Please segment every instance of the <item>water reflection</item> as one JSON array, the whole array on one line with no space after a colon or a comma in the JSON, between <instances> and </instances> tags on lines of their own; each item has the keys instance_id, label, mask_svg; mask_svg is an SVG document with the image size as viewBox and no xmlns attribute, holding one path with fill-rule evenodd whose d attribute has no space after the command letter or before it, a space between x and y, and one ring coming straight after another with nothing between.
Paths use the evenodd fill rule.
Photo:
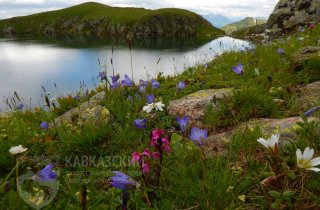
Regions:
<instances>
[{"instance_id":1,"label":"water reflection","mask_svg":"<svg viewBox=\"0 0 320 210\"><path fill-rule=\"evenodd\" d=\"M0 40L0 96L7 96L15 91L25 98L31 97L33 105L42 105L43 103L41 96L43 86L54 95L69 93L76 93L79 89L79 83L83 81L88 88L92 88L98 83L97 78L98 73L103 67L99 66L98 58L100 60L100 64L106 68L110 74L114 68L116 73L120 74L122 79L125 73L131 75L130 52L125 42L118 39L112 43L112 40L88 40L84 38L77 41L73 38L67 38L60 40L57 38L49 41L44 39L32 40ZM153 40L143 40L140 42L134 41L135 45L132 51L134 77L135 81L141 78L146 79L154 77L155 73L160 71L167 75L172 75L183 71L185 68L205 63L213 59L217 55L227 50L237 50L250 45L247 42L233 39L228 37L224 37L199 45L198 41L188 40L186 45L183 41ZM113 57L113 68L110 61L112 55L112 45L114 49ZM57 84L58 88L54 89L54 82ZM0 102L0 107L4 108L3 102ZM156 64L160 57L159 65Z\"/></svg>"}]
</instances>

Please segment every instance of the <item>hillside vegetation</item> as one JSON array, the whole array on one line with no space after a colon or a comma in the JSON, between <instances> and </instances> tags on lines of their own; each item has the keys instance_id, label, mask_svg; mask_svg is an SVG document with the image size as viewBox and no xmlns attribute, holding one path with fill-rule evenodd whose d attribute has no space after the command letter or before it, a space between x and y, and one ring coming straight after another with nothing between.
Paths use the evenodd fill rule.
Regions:
<instances>
[{"instance_id":1,"label":"hillside vegetation","mask_svg":"<svg viewBox=\"0 0 320 210\"><path fill-rule=\"evenodd\" d=\"M142 8L128 8L112 7L97 3L90 2L64 9L36 14L28 16L9 18L11 19L0 20L0 32L3 35L18 35L41 34L51 35L58 34L110 35L113 36L117 35L124 36L130 33L132 36L150 36L154 37L163 36L176 36L189 37L193 36L210 37L218 36L224 34L221 30L214 28L210 23L200 16L190 11L179 9L170 9L149 10Z\"/></svg>"},{"instance_id":2,"label":"hillside vegetation","mask_svg":"<svg viewBox=\"0 0 320 210\"><path fill-rule=\"evenodd\" d=\"M246 28L254 26L259 25L266 23L266 20L259 19L250 17L248 17L242 20L225 26L221 28L224 31L228 34L232 33L232 32L240 30Z\"/></svg>"}]
</instances>

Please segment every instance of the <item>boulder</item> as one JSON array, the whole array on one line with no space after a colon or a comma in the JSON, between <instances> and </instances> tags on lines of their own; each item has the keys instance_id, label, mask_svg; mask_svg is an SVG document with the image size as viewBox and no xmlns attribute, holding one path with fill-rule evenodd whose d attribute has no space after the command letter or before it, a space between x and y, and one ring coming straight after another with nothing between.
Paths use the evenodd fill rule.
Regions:
<instances>
[{"instance_id":1,"label":"boulder","mask_svg":"<svg viewBox=\"0 0 320 210\"><path fill-rule=\"evenodd\" d=\"M267 22L267 27L274 30L289 30L294 28L300 25L305 25L309 23L316 23L320 21L320 13L319 15L320 1L318 0L280 0L274 9Z\"/></svg>"},{"instance_id":2,"label":"boulder","mask_svg":"<svg viewBox=\"0 0 320 210\"><path fill-rule=\"evenodd\" d=\"M213 108L216 108L219 100L229 96L232 92L232 88L226 88L222 89L216 89L202 90L192 94L186 96L180 99L169 102L168 109L169 114L176 117L188 116L189 118L190 125L194 126L203 127L202 121L203 121L206 109L209 104L211 104Z\"/></svg>"},{"instance_id":3,"label":"boulder","mask_svg":"<svg viewBox=\"0 0 320 210\"><path fill-rule=\"evenodd\" d=\"M302 110L306 111L307 108L317 105L319 105L320 101L320 81L319 81L308 84L300 89L301 90L300 95L297 100L297 106L301 108L302 108Z\"/></svg>"},{"instance_id":4,"label":"boulder","mask_svg":"<svg viewBox=\"0 0 320 210\"><path fill-rule=\"evenodd\" d=\"M320 47L314 46L308 46L300 49L296 52L294 54L291 59L291 63L290 63L292 71L298 71L302 69L303 65L312 60L317 60L319 63L320 65ZM320 71L320 68L318 68L314 70L316 70Z\"/></svg>"},{"instance_id":5,"label":"boulder","mask_svg":"<svg viewBox=\"0 0 320 210\"><path fill-rule=\"evenodd\" d=\"M78 107L72 109L67 112L54 120L55 125L56 126L58 127L62 125L81 125L79 126L86 125L91 125L96 126L104 123L108 123L108 122L110 118L110 114L108 109L100 105L105 96L105 92L100 92L91 98L89 101L82 104ZM49 127L55 126L54 125L52 122Z\"/></svg>"}]
</instances>

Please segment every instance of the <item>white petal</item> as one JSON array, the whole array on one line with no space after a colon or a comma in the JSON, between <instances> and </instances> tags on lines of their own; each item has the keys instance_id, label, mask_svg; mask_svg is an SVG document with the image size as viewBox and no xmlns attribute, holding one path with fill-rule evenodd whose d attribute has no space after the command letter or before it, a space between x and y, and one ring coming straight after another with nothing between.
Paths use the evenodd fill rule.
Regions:
<instances>
[{"instance_id":1,"label":"white petal","mask_svg":"<svg viewBox=\"0 0 320 210\"><path fill-rule=\"evenodd\" d=\"M316 166L320 164L320 157L316 157L318 158L315 158L311 160L310 160L309 164L312 166Z\"/></svg>"},{"instance_id":2,"label":"white petal","mask_svg":"<svg viewBox=\"0 0 320 210\"><path fill-rule=\"evenodd\" d=\"M305 170L313 170L311 171L319 172L320 170L319 168L314 168L316 167L312 168L308 168Z\"/></svg>"},{"instance_id":3,"label":"white petal","mask_svg":"<svg viewBox=\"0 0 320 210\"><path fill-rule=\"evenodd\" d=\"M279 142L280 134L273 134L271 137L273 145L274 145Z\"/></svg>"},{"instance_id":4,"label":"white petal","mask_svg":"<svg viewBox=\"0 0 320 210\"><path fill-rule=\"evenodd\" d=\"M306 147L303 153L303 159L307 160L311 160L312 156L313 158L314 150L309 148L308 146L307 149Z\"/></svg>"},{"instance_id":5,"label":"white petal","mask_svg":"<svg viewBox=\"0 0 320 210\"><path fill-rule=\"evenodd\" d=\"M297 149L296 153L297 159L297 163L299 163L299 162L302 158L302 153L300 149Z\"/></svg>"},{"instance_id":6,"label":"white petal","mask_svg":"<svg viewBox=\"0 0 320 210\"><path fill-rule=\"evenodd\" d=\"M260 137L257 141L264 146L264 147L269 148L268 140L267 142L265 139L261 138Z\"/></svg>"}]
</instances>

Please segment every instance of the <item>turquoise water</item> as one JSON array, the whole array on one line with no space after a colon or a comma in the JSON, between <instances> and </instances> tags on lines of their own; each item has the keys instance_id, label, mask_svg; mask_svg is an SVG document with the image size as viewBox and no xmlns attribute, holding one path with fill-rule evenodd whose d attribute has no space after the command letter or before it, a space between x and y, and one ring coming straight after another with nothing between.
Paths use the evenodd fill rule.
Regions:
<instances>
[{"instance_id":1,"label":"turquoise water","mask_svg":"<svg viewBox=\"0 0 320 210\"><path fill-rule=\"evenodd\" d=\"M76 94L80 87L80 82L85 89L89 89L93 88L99 84L97 77L99 71L106 69L108 74L119 73L122 79L126 73L131 76L131 54L135 81L151 78L158 72L162 72L166 75L173 75L183 71L185 68L205 63L211 60L216 56L228 50L241 50L251 45L247 42L227 37L223 37L207 42L192 40L181 41L173 40L142 40L134 41L132 50L130 56L130 51L124 40L96 40L76 39L34 40L0 39L0 95L2 99L0 105L2 111L7 109L3 102L3 99L12 96L15 90L23 99L26 105L30 104L40 106L44 105L42 85L52 96L71 94ZM113 67L111 64L111 57L113 61Z\"/></svg>"}]
</instances>

